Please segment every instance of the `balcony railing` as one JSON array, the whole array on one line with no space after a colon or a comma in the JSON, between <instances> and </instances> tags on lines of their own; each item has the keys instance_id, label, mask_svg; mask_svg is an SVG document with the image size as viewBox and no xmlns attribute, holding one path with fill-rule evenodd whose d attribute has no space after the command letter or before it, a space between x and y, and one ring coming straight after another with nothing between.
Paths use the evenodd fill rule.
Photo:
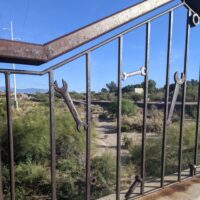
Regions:
<instances>
[{"instance_id":1,"label":"balcony railing","mask_svg":"<svg viewBox=\"0 0 200 200\"><path fill-rule=\"evenodd\" d=\"M116 200L137 198L132 195L136 188L140 187L139 195L146 195L146 187L148 183L146 175L148 169L146 169L146 154L147 128L149 97L148 93L149 85L149 70L151 39L151 25L155 20L167 15L169 20L168 28L167 64L166 70L164 103L161 103L164 107L163 126L160 165L160 173L159 186L160 189L166 186L166 154L168 130L177 100L178 95L181 91L180 110L180 129L179 133L178 155L177 159L178 169L175 174L177 183L182 180L182 174L186 172L190 178L197 174L198 156L199 121L200 103L200 96L197 103L191 103L196 109L195 147L189 151L194 152L193 163L190 163L190 171L183 170L182 163L184 150L183 145L185 110L187 103L186 101L188 61L188 55L190 43L190 36L191 28L197 26L200 20L199 15L199 6L193 1L180 2L172 5L174 1L170 0L149 0L140 3L80 29L46 44L42 45L4 40L0 40L0 62L36 65L41 65L55 58L71 51L107 33L139 18L159 8L167 5L167 9L137 24L109 38L42 71L13 69L0 69L0 73L5 75L5 84L7 123L9 164L10 176L10 199L16 199L15 161L14 156L16 154L13 143L13 112L11 102L11 93L10 78L13 74L41 76L48 75L49 93L50 128L51 166L51 199L57 199L56 178L56 173L57 169L56 164L55 108L55 92L61 96L65 102L76 124L78 130L85 129L86 135L86 156L85 161L86 165L85 184L85 199L91 200L91 188L94 182L99 181L94 179L91 174L91 140L92 118L91 109L92 105L91 98L91 53L114 41L117 41L118 60L117 103L117 129L116 162L116 196ZM122 123L122 81L133 75L139 75L144 77L142 109L143 118L142 123L141 164L140 174L137 174L135 181L131 184L129 189L124 196L123 190L120 185L121 179L121 155L122 139L121 135ZM65 67L72 62L80 58L85 58L86 80L86 97L85 101L86 107L86 122L81 119L68 90L67 82L63 81L63 87L59 88L58 84L55 82L54 73L57 70ZM181 77L175 74L175 86L172 99L169 99L170 93L170 74L172 50L172 44L174 15L174 11L184 6L187 12L185 36L185 42L184 69ZM141 27L145 27L145 63L144 67L133 73L122 73L123 59L123 39L125 35L136 30ZM3 199L2 176L0 172L0 198Z\"/></svg>"}]
</instances>

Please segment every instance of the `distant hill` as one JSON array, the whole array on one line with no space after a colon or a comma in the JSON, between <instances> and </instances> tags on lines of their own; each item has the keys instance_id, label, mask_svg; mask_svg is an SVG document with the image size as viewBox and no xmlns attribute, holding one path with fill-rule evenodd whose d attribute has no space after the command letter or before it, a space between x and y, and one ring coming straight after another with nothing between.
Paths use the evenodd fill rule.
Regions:
<instances>
[{"instance_id":1,"label":"distant hill","mask_svg":"<svg viewBox=\"0 0 200 200\"><path fill-rule=\"evenodd\" d=\"M17 93L23 93L30 94L34 94L38 92L41 93L45 93L49 91L47 89L33 88L26 88L24 89L17 89ZM0 87L0 91L5 91L5 87ZM11 88L11 91L14 91L14 88Z\"/></svg>"}]
</instances>

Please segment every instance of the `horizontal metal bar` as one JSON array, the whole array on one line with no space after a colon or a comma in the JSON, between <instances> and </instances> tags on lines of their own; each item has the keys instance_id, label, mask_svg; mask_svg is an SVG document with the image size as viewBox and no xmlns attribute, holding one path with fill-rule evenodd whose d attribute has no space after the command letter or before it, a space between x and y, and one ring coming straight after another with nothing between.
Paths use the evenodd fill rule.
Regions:
<instances>
[{"instance_id":1,"label":"horizontal metal bar","mask_svg":"<svg viewBox=\"0 0 200 200\"><path fill-rule=\"evenodd\" d=\"M16 70L12 69L0 69L0 73L4 73L17 74L32 75L44 75L41 71L37 71L25 70L20 70L14 69Z\"/></svg>"},{"instance_id":2,"label":"horizontal metal bar","mask_svg":"<svg viewBox=\"0 0 200 200\"><path fill-rule=\"evenodd\" d=\"M58 69L59 68L66 64L67 64L83 56L88 53L88 52L93 51L117 39L122 35L128 34L130 32L144 25L148 22L151 22L164 15L184 5L185 4L181 3L169 9L164 12L158 14L142 22L137 24L130 28L118 34L103 41L98 44L91 47L84 51L79 53L56 64L42 71L38 71L22 70L4 69L0 69L0 73L6 73L8 72L12 74L19 74L36 75L43 75L50 72L52 70Z\"/></svg>"},{"instance_id":3,"label":"horizontal metal bar","mask_svg":"<svg viewBox=\"0 0 200 200\"><path fill-rule=\"evenodd\" d=\"M11 63L25 64L34 65L39 65L44 63L48 60L47 58L47 54L44 46L42 45L40 45L28 43L16 41L4 40L0 39L0 62Z\"/></svg>"},{"instance_id":4,"label":"horizontal metal bar","mask_svg":"<svg viewBox=\"0 0 200 200\"><path fill-rule=\"evenodd\" d=\"M184 3L183 3L176 5L169 9L164 12L158 14L142 22L137 24L130 28L118 34L103 41L98 44L91 47L69 58L65 59L65 60L50 67L41 72L43 74L47 73L51 70L54 70L59 68L66 64L67 64L77 59L91 51L93 51L117 39L126 34L127 34L132 31L144 25L149 22L151 22L164 15L167 14L172 11L184 5Z\"/></svg>"},{"instance_id":5,"label":"horizontal metal bar","mask_svg":"<svg viewBox=\"0 0 200 200\"><path fill-rule=\"evenodd\" d=\"M150 12L171 2L175 0L147 0L149 1L144 1L114 14L96 22L75 31L59 38L43 45L33 44L22 42L11 41L5 40L0 40L0 62L5 62L22 64L39 65L47 62L74 49L95 39L123 25L144 15Z\"/></svg>"}]
</instances>

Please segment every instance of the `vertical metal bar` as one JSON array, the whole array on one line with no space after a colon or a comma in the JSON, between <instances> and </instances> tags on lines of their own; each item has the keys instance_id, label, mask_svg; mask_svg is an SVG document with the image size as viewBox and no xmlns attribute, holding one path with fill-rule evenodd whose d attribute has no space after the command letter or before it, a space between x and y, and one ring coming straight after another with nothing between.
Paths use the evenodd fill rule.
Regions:
<instances>
[{"instance_id":1,"label":"vertical metal bar","mask_svg":"<svg viewBox=\"0 0 200 200\"><path fill-rule=\"evenodd\" d=\"M91 165L90 158L90 152L91 128L91 68L90 53L89 51L86 55L86 103L87 101L86 110L86 115L87 125L86 142L86 200L90 200L90 180L91 174L90 169Z\"/></svg>"},{"instance_id":2,"label":"vertical metal bar","mask_svg":"<svg viewBox=\"0 0 200 200\"><path fill-rule=\"evenodd\" d=\"M1 155L2 151L1 148L1 144L0 146L0 200L3 200L3 191L2 178L2 164Z\"/></svg>"},{"instance_id":3,"label":"vertical metal bar","mask_svg":"<svg viewBox=\"0 0 200 200\"><path fill-rule=\"evenodd\" d=\"M10 89L10 74L8 73L5 74L6 93L6 97L7 113L7 121L8 135L9 149L9 153L10 175L10 186L11 200L15 200L15 183L14 166L14 152L13 137L13 133L12 116L11 106Z\"/></svg>"},{"instance_id":4,"label":"vertical metal bar","mask_svg":"<svg viewBox=\"0 0 200 200\"><path fill-rule=\"evenodd\" d=\"M121 121L122 113L121 115L122 97L122 65L123 47L123 38L121 35L118 39L118 102L117 107L118 105L117 122L117 156L116 160L117 164L116 173L116 200L119 200L120 198L120 180L121 162Z\"/></svg>"},{"instance_id":5,"label":"vertical metal bar","mask_svg":"<svg viewBox=\"0 0 200 200\"><path fill-rule=\"evenodd\" d=\"M168 108L169 94L169 84L171 61L172 42L173 24L173 12L172 10L169 14L169 16L168 41L167 59L166 77L166 81L165 88L166 86L165 93L165 102L164 117L163 132L162 149L161 166L161 187L165 186L164 185L165 167L166 160L165 162L166 156L166 143L167 125Z\"/></svg>"},{"instance_id":6,"label":"vertical metal bar","mask_svg":"<svg viewBox=\"0 0 200 200\"><path fill-rule=\"evenodd\" d=\"M56 200L56 149L55 132L55 126L54 111L55 107L54 102L55 102L54 91L54 73L55 72L51 71L49 73L49 94L50 112L50 135L51 153L51 178L52 196L52 200Z\"/></svg>"},{"instance_id":7,"label":"vertical metal bar","mask_svg":"<svg viewBox=\"0 0 200 200\"><path fill-rule=\"evenodd\" d=\"M144 96L143 113L143 119L142 136L142 150L141 167L141 177L142 181L141 186L141 194L144 194L144 190L145 174L145 158L146 152L145 154L146 136L146 132L147 116L148 106L147 108L148 94L148 78L149 66L150 48L150 35L151 25L149 21L146 25L146 43L145 58L145 62L146 74L144 82L145 83L144 88Z\"/></svg>"},{"instance_id":8,"label":"vertical metal bar","mask_svg":"<svg viewBox=\"0 0 200 200\"><path fill-rule=\"evenodd\" d=\"M200 120L199 122L200 118L200 70L199 73L199 81L198 96L198 100L197 111L196 126L195 142L195 146L194 161L194 165L197 165L198 163L198 150L199 140L198 142L199 138L199 126Z\"/></svg>"},{"instance_id":9,"label":"vertical metal bar","mask_svg":"<svg viewBox=\"0 0 200 200\"><path fill-rule=\"evenodd\" d=\"M178 181L182 180L181 179L182 161L182 157L183 141L184 123L185 107L186 93L187 81L187 77L188 59L189 48L190 38L190 24L189 20L190 20L191 11L189 9L188 12L187 16L186 33L186 37L185 50L184 67L184 75L185 73L186 80L183 85L182 98L181 115L180 135L179 140L179 147L178 164Z\"/></svg>"}]
</instances>

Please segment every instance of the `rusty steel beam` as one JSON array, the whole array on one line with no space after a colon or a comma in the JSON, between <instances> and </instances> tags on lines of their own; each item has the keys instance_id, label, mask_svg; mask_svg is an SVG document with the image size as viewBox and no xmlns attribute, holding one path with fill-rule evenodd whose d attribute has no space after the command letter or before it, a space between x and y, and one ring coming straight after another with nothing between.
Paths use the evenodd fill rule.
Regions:
<instances>
[{"instance_id":1,"label":"rusty steel beam","mask_svg":"<svg viewBox=\"0 0 200 200\"><path fill-rule=\"evenodd\" d=\"M27 43L23 42L14 41L6 40L0 40L0 62L13 63L26 64L35 65L39 65L48 61L47 56L47 54L44 46L40 45Z\"/></svg>"},{"instance_id":2,"label":"rusty steel beam","mask_svg":"<svg viewBox=\"0 0 200 200\"><path fill-rule=\"evenodd\" d=\"M78 47L115 29L154 10L169 3L174 0L147 0L142 2L123 10L103 19L70 33L50 42L43 45L33 44L21 42L17 42L5 40L0 40L0 62L4 62L24 64L41 65L39 64L45 63Z\"/></svg>"}]
</instances>

